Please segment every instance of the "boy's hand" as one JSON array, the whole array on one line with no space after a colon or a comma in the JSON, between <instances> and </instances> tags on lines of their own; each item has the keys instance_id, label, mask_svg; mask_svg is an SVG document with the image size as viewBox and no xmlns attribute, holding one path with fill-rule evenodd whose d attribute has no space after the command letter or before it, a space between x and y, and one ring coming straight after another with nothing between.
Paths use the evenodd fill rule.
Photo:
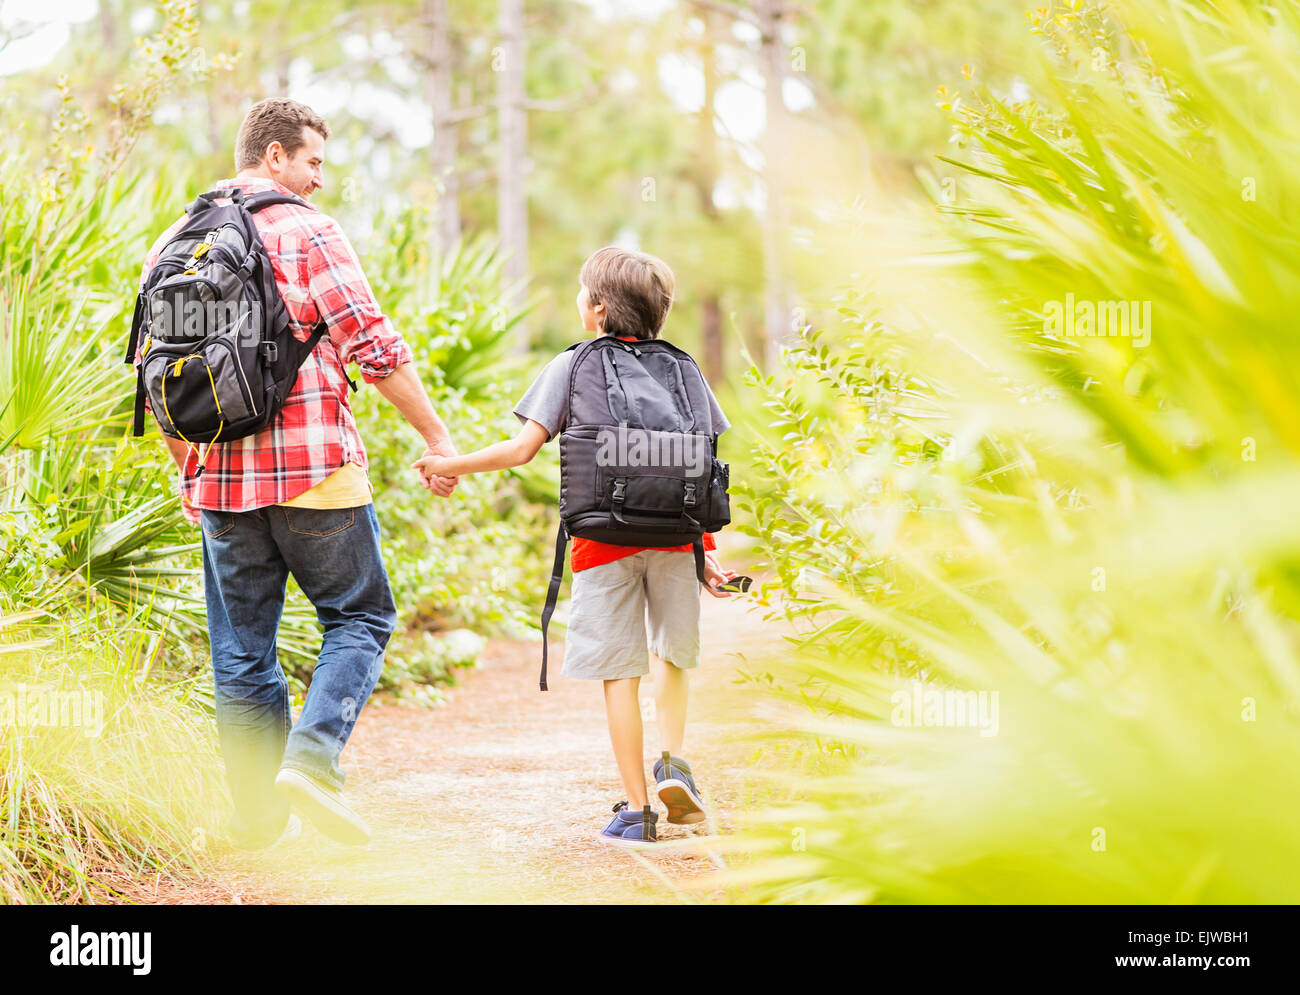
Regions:
<instances>
[{"instance_id":1,"label":"boy's hand","mask_svg":"<svg viewBox=\"0 0 1300 995\"><path fill-rule=\"evenodd\" d=\"M446 458L439 455L426 455L411 465L421 471L422 476L427 480L431 477L438 476L442 476L441 469Z\"/></svg>"},{"instance_id":2,"label":"boy's hand","mask_svg":"<svg viewBox=\"0 0 1300 995\"><path fill-rule=\"evenodd\" d=\"M709 593L716 598L727 598L731 596L730 592L717 590L717 585L725 583L736 575L735 571L723 570L713 551L705 551L705 577L708 582L706 586Z\"/></svg>"},{"instance_id":3,"label":"boy's hand","mask_svg":"<svg viewBox=\"0 0 1300 995\"><path fill-rule=\"evenodd\" d=\"M455 447L449 442L427 447L424 455L412 465L420 472L422 486L441 497L449 497L458 483L459 477L439 475L437 464L444 462L448 456L456 455Z\"/></svg>"}]
</instances>

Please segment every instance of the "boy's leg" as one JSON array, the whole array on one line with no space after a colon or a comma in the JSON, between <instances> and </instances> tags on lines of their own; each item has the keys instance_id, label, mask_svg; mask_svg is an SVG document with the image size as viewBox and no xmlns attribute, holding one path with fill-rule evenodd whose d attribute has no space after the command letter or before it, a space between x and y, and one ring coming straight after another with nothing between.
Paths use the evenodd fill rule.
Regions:
<instances>
[{"instance_id":1,"label":"boy's leg","mask_svg":"<svg viewBox=\"0 0 1300 995\"><path fill-rule=\"evenodd\" d=\"M653 676L656 706L656 720L660 736L661 750L674 754L680 754L683 742L688 700L688 672L664 660L656 655L652 659L651 665Z\"/></svg>"},{"instance_id":2,"label":"boy's leg","mask_svg":"<svg viewBox=\"0 0 1300 995\"><path fill-rule=\"evenodd\" d=\"M331 789L341 790L345 778L338 759L381 672L385 648L396 624L396 611L381 554L378 523L373 504L343 509L270 508L270 514L277 543L295 579L314 606L324 630L322 646L301 715L290 734L282 765L298 770Z\"/></svg>"},{"instance_id":3,"label":"boy's leg","mask_svg":"<svg viewBox=\"0 0 1300 995\"><path fill-rule=\"evenodd\" d=\"M650 551L646 573L647 622L651 649L657 657L655 667L657 719L662 741L662 757L655 763L656 793L668 809L668 822L691 824L705 819L703 804L689 764L680 757L687 706L688 672L699 664L701 641L700 591L692 555L680 552Z\"/></svg>"},{"instance_id":4,"label":"boy's leg","mask_svg":"<svg viewBox=\"0 0 1300 995\"><path fill-rule=\"evenodd\" d=\"M700 591L692 556L683 552L653 550L647 551L645 592L646 598L646 618L650 649L656 658L653 664L658 722L664 749L675 753L680 749L683 738L687 703L688 671L698 666L701 652L701 632Z\"/></svg>"},{"instance_id":5,"label":"boy's leg","mask_svg":"<svg viewBox=\"0 0 1300 995\"><path fill-rule=\"evenodd\" d=\"M616 760L631 809L640 810L647 804L643 749L643 732L638 692L640 677L604 680L604 691L610 736Z\"/></svg>"},{"instance_id":6,"label":"boy's leg","mask_svg":"<svg viewBox=\"0 0 1300 995\"><path fill-rule=\"evenodd\" d=\"M233 828L236 841L252 847L269 842L283 829L289 814L288 804L274 791L274 779L279 768L291 725L286 680L277 658L276 636L283 606L288 569L271 538L264 509L248 512L202 511L202 547L209 642L213 664L216 717L220 744L235 810Z\"/></svg>"},{"instance_id":7,"label":"boy's leg","mask_svg":"<svg viewBox=\"0 0 1300 995\"><path fill-rule=\"evenodd\" d=\"M648 810L643 751L643 732L638 691L641 677L648 673L645 622L644 552L578 571L574 575L562 673L568 677L602 680L611 742L627 797L627 806L617 805L613 821L600 833L604 840L620 843L653 842L656 815Z\"/></svg>"}]
</instances>

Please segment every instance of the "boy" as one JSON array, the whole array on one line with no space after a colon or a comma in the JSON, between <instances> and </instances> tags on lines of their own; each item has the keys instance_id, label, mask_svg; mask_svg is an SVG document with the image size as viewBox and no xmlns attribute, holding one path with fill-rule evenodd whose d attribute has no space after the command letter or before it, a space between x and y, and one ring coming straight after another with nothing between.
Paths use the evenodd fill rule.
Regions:
<instances>
[{"instance_id":1,"label":"boy","mask_svg":"<svg viewBox=\"0 0 1300 995\"><path fill-rule=\"evenodd\" d=\"M647 548L612 545L574 537L571 558L573 576L571 609L562 674L568 677L602 681L611 741L628 800L614 805L614 818L600 835L607 842L637 846L655 841L657 814L649 808L644 774L642 727L638 695L640 678L650 672L647 644L655 653L656 716L664 752L655 766L656 792L668 809L668 822L693 824L706 818L690 766L680 757L687 703L687 671L698 665L700 652L699 589L691 547ZM673 301L675 278L664 261L646 254L607 246L594 254L582 266L577 304L585 331L632 340L657 338ZM415 464L427 480L508 468L529 462L543 445L566 428L570 352L563 352L549 363L513 410L524 426L518 436L470 454L451 457L427 456ZM722 569L713 552L705 552L705 574L713 597L730 596L716 588L736 575ZM729 426L710 390L709 403L718 435ZM711 535L704 535L705 551L716 549Z\"/></svg>"}]
</instances>

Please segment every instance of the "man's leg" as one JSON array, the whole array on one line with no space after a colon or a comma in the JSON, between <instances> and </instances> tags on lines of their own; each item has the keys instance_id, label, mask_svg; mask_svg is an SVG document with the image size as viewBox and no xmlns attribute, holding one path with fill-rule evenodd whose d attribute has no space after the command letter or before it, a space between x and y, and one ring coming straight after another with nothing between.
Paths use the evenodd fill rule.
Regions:
<instances>
[{"instance_id":1,"label":"man's leg","mask_svg":"<svg viewBox=\"0 0 1300 995\"><path fill-rule=\"evenodd\" d=\"M269 532L264 510L241 513L202 511L204 583L210 646L213 665L218 733L235 810L233 828L236 841L252 847L272 841L285 826L289 805L272 789L290 728L287 682L277 659L276 635L283 606L288 570Z\"/></svg>"},{"instance_id":2,"label":"man's leg","mask_svg":"<svg viewBox=\"0 0 1300 995\"><path fill-rule=\"evenodd\" d=\"M276 541L290 570L317 613L324 630L322 647L300 718L291 731L282 764L303 773L336 792L345 781L338 759L381 672L385 648L396 624L396 611L382 557L377 519L373 504L347 509L314 509L275 507L269 510Z\"/></svg>"}]
</instances>

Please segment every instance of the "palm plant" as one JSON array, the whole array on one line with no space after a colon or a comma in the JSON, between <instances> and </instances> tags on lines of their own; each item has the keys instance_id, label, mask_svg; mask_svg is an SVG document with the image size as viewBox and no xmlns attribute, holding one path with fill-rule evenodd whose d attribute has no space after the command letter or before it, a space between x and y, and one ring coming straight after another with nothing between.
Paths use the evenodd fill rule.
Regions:
<instances>
[{"instance_id":1,"label":"palm plant","mask_svg":"<svg viewBox=\"0 0 1300 995\"><path fill-rule=\"evenodd\" d=\"M169 464L159 449L147 456L124 441L133 387L120 360L141 245L155 221L164 184L122 179L122 165L158 99L183 73L198 33L192 7L167 0L159 33L140 47L144 66L111 95L119 111L102 154L95 153L85 116L62 77L60 109L39 159L22 153L19 128L4 127L16 139L0 170L0 708L6 720L0 730L0 901L80 901L122 896L118 886L143 867L165 875L192 870L200 858L195 830L210 835L221 791L212 734L197 710L210 706L198 680L163 665L192 662L202 631L192 536L180 515ZM109 705L100 736L60 724L19 722L14 688L31 685L43 694L86 693Z\"/></svg>"}]
</instances>

